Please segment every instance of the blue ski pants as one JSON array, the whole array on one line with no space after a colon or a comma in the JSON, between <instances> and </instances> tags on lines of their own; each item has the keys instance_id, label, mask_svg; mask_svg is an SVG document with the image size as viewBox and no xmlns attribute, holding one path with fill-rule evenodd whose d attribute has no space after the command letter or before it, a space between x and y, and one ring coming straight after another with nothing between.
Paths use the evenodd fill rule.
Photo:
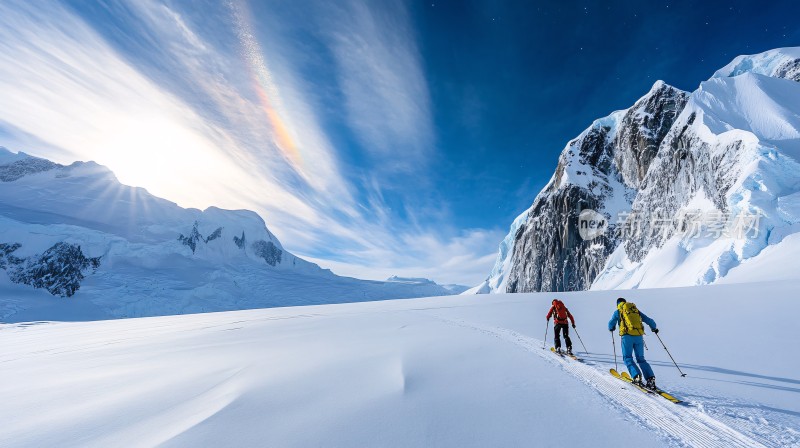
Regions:
<instances>
[{"instance_id":1,"label":"blue ski pants","mask_svg":"<svg viewBox=\"0 0 800 448\"><path fill-rule=\"evenodd\" d=\"M642 336L623 335L621 343L623 360L628 369L630 375L634 378L641 373L645 379L655 376L652 369L645 359L644 354L644 345ZM637 358L635 363L633 357L634 353ZM639 366L637 368L637 362Z\"/></svg>"}]
</instances>

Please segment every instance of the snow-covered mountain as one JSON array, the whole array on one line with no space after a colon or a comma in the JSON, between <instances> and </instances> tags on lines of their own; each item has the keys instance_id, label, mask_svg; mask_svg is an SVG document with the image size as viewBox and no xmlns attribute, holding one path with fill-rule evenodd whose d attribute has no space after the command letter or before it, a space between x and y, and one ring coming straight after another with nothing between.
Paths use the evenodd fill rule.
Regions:
<instances>
[{"instance_id":1,"label":"snow-covered mountain","mask_svg":"<svg viewBox=\"0 0 800 448\"><path fill-rule=\"evenodd\" d=\"M92 162L77 162L68 166L0 148L0 272L0 320L142 316L305 304L329 303L454 294L450 290L431 282L367 281L337 276L288 252L256 213L246 210L184 209L171 202L153 196L143 189L121 185L109 169Z\"/></svg>"},{"instance_id":2,"label":"snow-covered mountain","mask_svg":"<svg viewBox=\"0 0 800 448\"><path fill-rule=\"evenodd\" d=\"M432 280L426 278L408 277L401 277L394 275L385 280L388 282L422 285L435 286L441 287L449 291L453 294L460 294L470 288L467 286L456 284L446 284L440 285Z\"/></svg>"},{"instance_id":3,"label":"snow-covered mountain","mask_svg":"<svg viewBox=\"0 0 800 448\"><path fill-rule=\"evenodd\" d=\"M723 278L733 282L749 263L763 264L773 251L764 251L800 229L800 46L738 57L690 94L659 82L629 109L615 112L595 122L563 149L555 174L535 200L531 208L515 220L506 239L501 244L497 264L484 283L472 289L470 293L548 291L676 286L714 283ZM580 235L594 222L606 229L589 235Z\"/></svg>"}]
</instances>

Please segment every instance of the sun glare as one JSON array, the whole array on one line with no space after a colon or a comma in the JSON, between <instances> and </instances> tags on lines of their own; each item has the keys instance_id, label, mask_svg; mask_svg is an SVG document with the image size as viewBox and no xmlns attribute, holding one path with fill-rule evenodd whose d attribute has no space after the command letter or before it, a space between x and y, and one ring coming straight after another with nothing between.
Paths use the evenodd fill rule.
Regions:
<instances>
[{"instance_id":1,"label":"sun glare","mask_svg":"<svg viewBox=\"0 0 800 448\"><path fill-rule=\"evenodd\" d=\"M153 118L136 120L117 127L117 131L105 139L100 146L102 152L97 155L97 162L109 167L123 184L146 187L153 194L175 200L182 205L198 207L203 207L213 203L214 198L207 198L205 204L196 203L196 195L190 193L194 188L208 185L210 181L224 182L232 179L230 162L221 156L218 150L212 147L203 135L192 131L187 125L163 116Z\"/></svg>"}]
</instances>

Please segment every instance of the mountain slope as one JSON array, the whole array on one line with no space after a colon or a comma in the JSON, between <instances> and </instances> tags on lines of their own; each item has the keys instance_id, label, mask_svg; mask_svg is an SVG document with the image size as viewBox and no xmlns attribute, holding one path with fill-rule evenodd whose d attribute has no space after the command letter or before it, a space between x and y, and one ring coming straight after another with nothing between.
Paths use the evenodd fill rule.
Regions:
<instances>
[{"instance_id":1,"label":"mountain slope","mask_svg":"<svg viewBox=\"0 0 800 448\"><path fill-rule=\"evenodd\" d=\"M714 283L733 269L798 230L800 190L800 82L800 47L774 50L757 55L738 57L692 93L681 92L660 82L631 108L598 120L564 148L553 178L536 199L518 229L501 244L498 265L485 282L470 292L519 292L673 286ZM585 209L608 227L596 237L584 238L579 227L587 222L579 219ZM513 250L503 249L510 238L514 239Z\"/></svg>"},{"instance_id":2,"label":"mountain slope","mask_svg":"<svg viewBox=\"0 0 800 448\"><path fill-rule=\"evenodd\" d=\"M618 292L559 293L576 317L579 332L590 353L579 353L586 363L564 361L542 348L543 317L555 293L436 298L273 309L81 323L37 323L0 325L4 348L0 355L0 394L9 405L0 407L0 445L10 447L47 446L284 446L505 446L617 446L620 440L633 440L641 447L682 446L725 447L800 445L800 414L797 410L798 356L777 356L763 347L783 347L794 338L794 326L779 324L755 337L744 329L753 325L753 309L763 309L765 295L775 316L795 316L800 310L794 293L800 284L794 282ZM688 376L682 379L654 335L646 335L651 362L660 384L689 403L684 407L638 392L608 375L615 360L606 325L618 294L632 299L658 323L661 337ZM705 325L689 320L687 309L694 315L725 324Z\"/></svg>"},{"instance_id":3,"label":"mountain slope","mask_svg":"<svg viewBox=\"0 0 800 448\"><path fill-rule=\"evenodd\" d=\"M371 300L453 294L450 290L433 283L365 281L337 276L289 253L256 213L245 210L224 210L213 207L204 210L184 209L171 202L150 195L146 190L122 185L108 169L92 162L79 162L66 166L0 148L0 292L0 319L25 320L142 316L360 300Z\"/></svg>"}]
</instances>

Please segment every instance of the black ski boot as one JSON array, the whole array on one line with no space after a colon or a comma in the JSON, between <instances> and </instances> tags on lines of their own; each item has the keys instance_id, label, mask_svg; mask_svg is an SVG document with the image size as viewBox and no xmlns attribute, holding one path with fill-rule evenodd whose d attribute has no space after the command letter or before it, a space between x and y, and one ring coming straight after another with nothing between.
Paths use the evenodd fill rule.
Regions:
<instances>
[{"instance_id":1,"label":"black ski boot","mask_svg":"<svg viewBox=\"0 0 800 448\"><path fill-rule=\"evenodd\" d=\"M566 354L570 356L573 356L572 347L567 347Z\"/></svg>"},{"instance_id":2,"label":"black ski boot","mask_svg":"<svg viewBox=\"0 0 800 448\"><path fill-rule=\"evenodd\" d=\"M649 378L646 381L645 387L651 390L656 390L658 389L656 385L655 378L654 376Z\"/></svg>"}]
</instances>

